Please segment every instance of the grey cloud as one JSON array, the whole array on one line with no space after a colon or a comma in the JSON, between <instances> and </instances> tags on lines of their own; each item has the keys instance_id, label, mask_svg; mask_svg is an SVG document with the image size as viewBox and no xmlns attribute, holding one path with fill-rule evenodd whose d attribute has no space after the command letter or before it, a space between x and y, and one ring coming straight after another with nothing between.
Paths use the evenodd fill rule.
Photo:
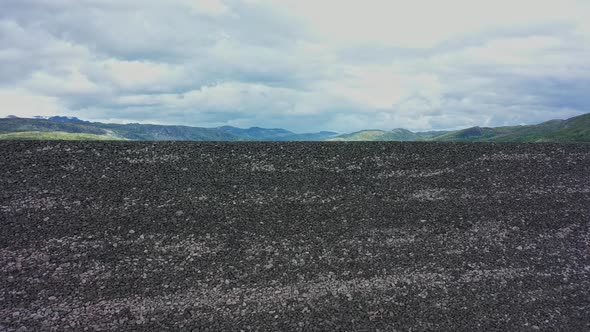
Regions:
<instances>
[{"instance_id":1,"label":"grey cloud","mask_svg":"<svg viewBox=\"0 0 590 332\"><path fill-rule=\"evenodd\" d=\"M490 41L506 38L524 38L534 36L554 36L562 38L566 37L570 38L570 45L578 45L584 40L574 39L575 26L567 22L554 22L545 24L538 24L523 26L500 27L490 28L478 31L467 31L463 34L441 42L430 48L405 48L397 46L380 45L376 44L356 45L339 49L337 53L343 61L360 64L371 64L380 63L384 64L399 61L418 59L422 59L471 47L481 46Z\"/></svg>"},{"instance_id":2,"label":"grey cloud","mask_svg":"<svg viewBox=\"0 0 590 332\"><path fill-rule=\"evenodd\" d=\"M248 4L241 1L234 1L228 4L240 15L213 17L192 14L186 7L178 6L178 2L112 1L67 0L49 2L37 0L5 0L0 5L0 18L11 20L26 28L36 28L48 32L55 37L85 46L97 53L129 60L159 60L173 62L180 59L185 60L199 55L199 51L214 46L221 37L229 37L239 41L245 45L273 48L288 45L302 36L294 21L286 17L277 17L267 6Z\"/></svg>"}]
</instances>

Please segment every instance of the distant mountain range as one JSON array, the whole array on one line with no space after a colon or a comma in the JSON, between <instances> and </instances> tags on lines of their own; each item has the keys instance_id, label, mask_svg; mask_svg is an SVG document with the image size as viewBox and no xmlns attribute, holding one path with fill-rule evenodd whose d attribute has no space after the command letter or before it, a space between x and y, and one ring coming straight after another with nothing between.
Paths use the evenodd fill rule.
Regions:
<instances>
[{"instance_id":1,"label":"distant mountain range","mask_svg":"<svg viewBox=\"0 0 590 332\"><path fill-rule=\"evenodd\" d=\"M15 116L0 119L0 140L108 140L163 141L167 140L182 141L419 141L508 142L585 142L590 143L590 113L564 120L553 120L534 125L495 127L475 127L454 131L441 131L413 132L406 129L399 128L388 131L384 130L366 130L345 134L326 131L299 134L283 129L271 129L256 127L245 129L228 126L213 128L143 124L114 124L84 121L74 117L55 116L51 117L19 118Z\"/></svg>"},{"instance_id":2,"label":"distant mountain range","mask_svg":"<svg viewBox=\"0 0 590 332\"><path fill-rule=\"evenodd\" d=\"M437 135L448 133L448 131L417 132L414 132L401 128L397 128L389 131L379 130L364 130L347 134L338 135L338 136L327 139L333 141L421 141L429 139Z\"/></svg>"},{"instance_id":3,"label":"distant mountain range","mask_svg":"<svg viewBox=\"0 0 590 332\"><path fill-rule=\"evenodd\" d=\"M329 141L424 141L479 142L590 142L590 113L582 115L565 120L553 120L534 125L514 126L494 127L473 127L455 131L442 131L414 132L400 128L389 131L379 130L365 130L328 138Z\"/></svg>"},{"instance_id":4,"label":"distant mountain range","mask_svg":"<svg viewBox=\"0 0 590 332\"><path fill-rule=\"evenodd\" d=\"M188 126L140 124L135 123L127 124L114 124L84 121L74 117L55 116L51 117L20 118L12 116L0 120L0 139L86 139L136 140L141 141L246 141L322 141L337 135L337 133L325 131L314 133L297 134L284 129L268 129L256 127L245 129L228 126L213 128L192 127Z\"/></svg>"}]
</instances>

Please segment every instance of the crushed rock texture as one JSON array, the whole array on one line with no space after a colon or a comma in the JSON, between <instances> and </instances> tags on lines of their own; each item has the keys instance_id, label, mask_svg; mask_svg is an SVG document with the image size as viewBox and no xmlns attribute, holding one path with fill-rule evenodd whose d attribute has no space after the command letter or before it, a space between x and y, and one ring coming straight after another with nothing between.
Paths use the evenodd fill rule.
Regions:
<instances>
[{"instance_id":1,"label":"crushed rock texture","mask_svg":"<svg viewBox=\"0 0 590 332\"><path fill-rule=\"evenodd\" d=\"M0 143L0 331L246 331L255 330L274 331L347 330L364 331L441 330L464 331L590 331L590 145L453 143L260 143L102 142L4 142Z\"/></svg>"}]
</instances>

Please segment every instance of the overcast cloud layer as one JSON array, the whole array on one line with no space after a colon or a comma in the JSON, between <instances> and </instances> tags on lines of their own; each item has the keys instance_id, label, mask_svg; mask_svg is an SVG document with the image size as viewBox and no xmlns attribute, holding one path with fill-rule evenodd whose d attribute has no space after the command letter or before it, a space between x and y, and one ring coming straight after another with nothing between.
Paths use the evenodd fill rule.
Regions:
<instances>
[{"instance_id":1,"label":"overcast cloud layer","mask_svg":"<svg viewBox=\"0 0 590 332\"><path fill-rule=\"evenodd\" d=\"M590 110L590 0L488 0L407 1L387 0L93 0L1 0L0 8L0 116L67 115L95 121L182 124L213 127L219 125L280 127L300 132L327 130L342 132L371 128L390 129L400 127L417 130L524 124L579 115Z\"/></svg>"}]
</instances>

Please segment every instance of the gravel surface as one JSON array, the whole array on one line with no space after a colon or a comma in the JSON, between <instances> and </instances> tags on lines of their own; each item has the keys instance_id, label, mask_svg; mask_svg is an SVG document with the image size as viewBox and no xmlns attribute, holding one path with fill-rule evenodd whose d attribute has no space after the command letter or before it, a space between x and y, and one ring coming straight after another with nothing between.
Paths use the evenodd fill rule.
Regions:
<instances>
[{"instance_id":1,"label":"gravel surface","mask_svg":"<svg viewBox=\"0 0 590 332\"><path fill-rule=\"evenodd\" d=\"M415 143L278 143L0 142L0 331L201 330L357 330L477 330L552 330L575 331L590 330L590 145Z\"/></svg>"}]
</instances>

